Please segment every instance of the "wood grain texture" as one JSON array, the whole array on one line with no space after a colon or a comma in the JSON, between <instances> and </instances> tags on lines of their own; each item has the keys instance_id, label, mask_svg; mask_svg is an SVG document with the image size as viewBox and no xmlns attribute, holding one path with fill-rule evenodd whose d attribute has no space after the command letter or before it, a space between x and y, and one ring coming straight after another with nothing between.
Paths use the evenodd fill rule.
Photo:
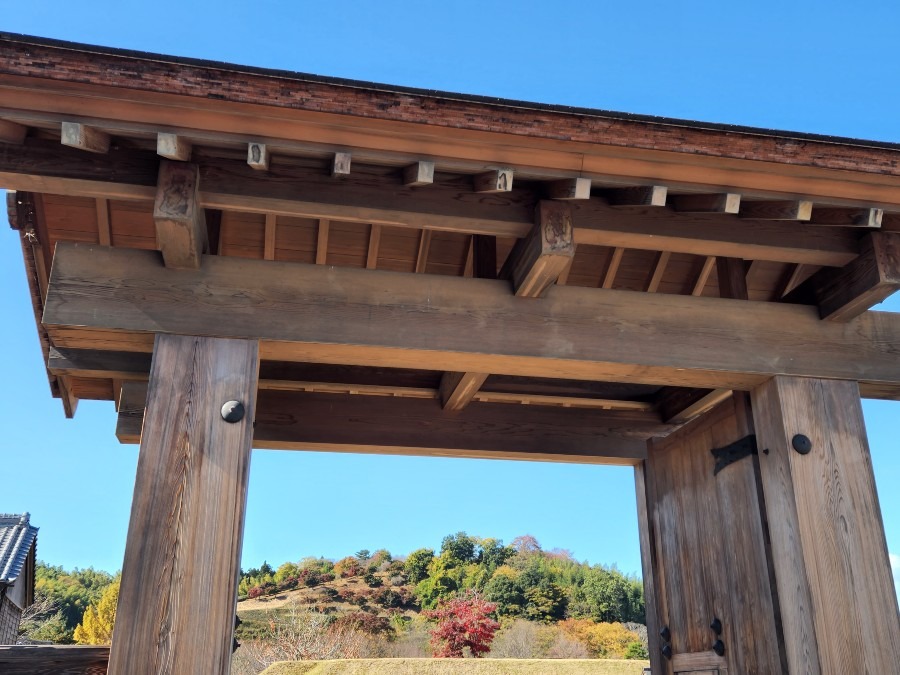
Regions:
<instances>
[{"instance_id":1,"label":"wood grain texture","mask_svg":"<svg viewBox=\"0 0 900 675\"><path fill-rule=\"evenodd\" d=\"M334 177L338 177L349 176L351 172L351 153L347 152L337 152L332 156L331 171L331 175Z\"/></svg>"},{"instance_id":2,"label":"wood grain texture","mask_svg":"<svg viewBox=\"0 0 900 675\"><path fill-rule=\"evenodd\" d=\"M653 185L651 186L640 186L602 190L599 192L611 206L622 207L665 207L667 199L667 186Z\"/></svg>"},{"instance_id":3,"label":"wood grain texture","mask_svg":"<svg viewBox=\"0 0 900 675\"><path fill-rule=\"evenodd\" d=\"M716 257L712 256L707 256L692 288L691 295L696 296L701 296L703 293L713 269L716 267Z\"/></svg>"},{"instance_id":4,"label":"wood grain texture","mask_svg":"<svg viewBox=\"0 0 900 675\"><path fill-rule=\"evenodd\" d=\"M719 194L695 194L670 196L668 200L669 205L676 211L684 213L719 213L738 214L740 206L741 195L733 193L723 193Z\"/></svg>"},{"instance_id":5,"label":"wood grain texture","mask_svg":"<svg viewBox=\"0 0 900 675\"><path fill-rule=\"evenodd\" d=\"M434 180L434 162L428 161L419 161L404 168L402 177L404 186L409 187L423 186L432 184Z\"/></svg>"},{"instance_id":6,"label":"wood grain texture","mask_svg":"<svg viewBox=\"0 0 900 675\"><path fill-rule=\"evenodd\" d=\"M205 214L198 197L199 183L198 167L192 164L162 160L160 164L157 193L153 213L158 245L167 267L178 269L198 269L201 256L208 247Z\"/></svg>"},{"instance_id":7,"label":"wood grain texture","mask_svg":"<svg viewBox=\"0 0 900 675\"><path fill-rule=\"evenodd\" d=\"M106 675L110 650L108 646L55 645L51 646L0 646L0 671L6 675Z\"/></svg>"},{"instance_id":8,"label":"wood grain texture","mask_svg":"<svg viewBox=\"0 0 900 675\"><path fill-rule=\"evenodd\" d=\"M740 210L738 215L742 218L764 220L810 221L812 213L813 202L804 200L772 200L766 201L742 200L740 204Z\"/></svg>"},{"instance_id":9,"label":"wood grain texture","mask_svg":"<svg viewBox=\"0 0 900 675\"><path fill-rule=\"evenodd\" d=\"M63 145L94 153L103 154L109 152L110 140L109 135L93 127L81 123L63 122L61 126L61 143Z\"/></svg>"},{"instance_id":10,"label":"wood grain texture","mask_svg":"<svg viewBox=\"0 0 900 675\"><path fill-rule=\"evenodd\" d=\"M551 181L545 185L545 194L548 199L570 200L577 199L589 199L591 196L591 179L587 178L578 177Z\"/></svg>"},{"instance_id":11,"label":"wood grain texture","mask_svg":"<svg viewBox=\"0 0 900 675\"><path fill-rule=\"evenodd\" d=\"M878 208L817 207L813 207L810 222L816 225L869 228L880 228L883 216L883 210Z\"/></svg>"},{"instance_id":12,"label":"wood grain texture","mask_svg":"<svg viewBox=\"0 0 900 675\"><path fill-rule=\"evenodd\" d=\"M447 415L436 398L403 398L315 392L259 390L253 445L258 448L365 453L632 465L646 455L646 438L667 432L672 428L654 420L654 416L644 411L589 411L567 408L511 405L503 403L473 403L462 410ZM117 436L121 442L134 443L140 438L146 387L145 383L125 383L123 404L118 417Z\"/></svg>"},{"instance_id":13,"label":"wood grain texture","mask_svg":"<svg viewBox=\"0 0 900 675\"><path fill-rule=\"evenodd\" d=\"M248 477L258 369L258 344L252 341L161 335L156 338L144 422L109 670L112 675L202 673L229 673L235 605ZM231 425L221 418L221 406L228 400L242 401L247 412L242 420Z\"/></svg>"},{"instance_id":14,"label":"wood grain texture","mask_svg":"<svg viewBox=\"0 0 900 675\"><path fill-rule=\"evenodd\" d=\"M192 150L192 146L191 142L182 136L171 133L163 133L161 132L157 134L157 154L167 159L177 161L190 161Z\"/></svg>"},{"instance_id":15,"label":"wood grain texture","mask_svg":"<svg viewBox=\"0 0 900 675\"><path fill-rule=\"evenodd\" d=\"M625 251L625 249L621 247L616 247L613 251L610 258L609 263L603 277L601 288L606 289L612 289Z\"/></svg>"},{"instance_id":16,"label":"wood grain texture","mask_svg":"<svg viewBox=\"0 0 900 675\"><path fill-rule=\"evenodd\" d=\"M645 608L645 620L647 631L649 658L652 672L664 673L663 656L660 651L662 644L659 632L661 628L660 619L661 613L657 598L658 588L655 572L659 565L654 544L656 537L654 525L650 518L646 479L646 463L642 461L635 465L634 471L638 526Z\"/></svg>"},{"instance_id":17,"label":"wood grain texture","mask_svg":"<svg viewBox=\"0 0 900 675\"><path fill-rule=\"evenodd\" d=\"M440 387L440 395L443 408L449 410L460 410L470 403L477 392L487 378L488 373L464 373L446 372L442 377Z\"/></svg>"},{"instance_id":18,"label":"wood grain texture","mask_svg":"<svg viewBox=\"0 0 900 675\"><path fill-rule=\"evenodd\" d=\"M513 169L497 169L481 173L473 176L473 187L475 192L480 193L497 193L508 192L512 190L513 182Z\"/></svg>"},{"instance_id":19,"label":"wood grain texture","mask_svg":"<svg viewBox=\"0 0 900 675\"><path fill-rule=\"evenodd\" d=\"M575 253L571 211L566 203L543 200L537 205L535 225L528 237L517 242L504 265L501 277L511 279L514 294L519 297L541 297L554 284L565 267L571 263Z\"/></svg>"},{"instance_id":20,"label":"wood grain texture","mask_svg":"<svg viewBox=\"0 0 900 675\"><path fill-rule=\"evenodd\" d=\"M815 308L784 304L555 286L540 303L514 298L505 282L421 274L412 285L409 274L206 256L199 273L162 268L154 252L81 245L58 244L43 321L58 346L88 348L148 351L140 333L206 334L210 336L261 339L264 359L402 367L455 371L717 388L750 389L776 374L826 377L867 382L876 396L900 395L900 364L894 349L900 338L900 316L873 311L857 318L852 332L840 325L820 321Z\"/></svg>"},{"instance_id":21,"label":"wood grain texture","mask_svg":"<svg viewBox=\"0 0 900 675\"><path fill-rule=\"evenodd\" d=\"M759 459L766 508L768 512L774 566L781 604L788 661L791 673L872 673L895 672L900 659L900 619L857 386L853 383L813 379L776 377L753 391L753 411L760 447L768 450ZM791 448L794 434L804 434L811 440L812 450L803 456Z\"/></svg>"},{"instance_id":22,"label":"wood grain texture","mask_svg":"<svg viewBox=\"0 0 900 675\"><path fill-rule=\"evenodd\" d=\"M644 465L652 565L658 625L667 625L672 633L673 661L662 663L661 673L727 667L728 672L766 674L781 672L777 615L767 557L765 529L753 458L740 459L714 476L714 460L710 449L724 446L744 436L747 429L740 423L735 400L731 399L663 439L652 439ZM719 618L723 627L721 638L727 647L722 660L709 651L716 637L709 625L713 618Z\"/></svg>"},{"instance_id":23,"label":"wood grain texture","mask_svg":"<svg viewBox=\"0 0 900 675\"><path fill-rule=\"evenodd\" d=\"M27 126L19 124L6 120L0 119L0 143L14 144L18 145L24 142L28 130Z\"/></svg>"},{"instance_id":24,"label":"wood grain texture","mask_svg":"<svg viewBox=\"0 0 900 675\"><path fill-rule=\"evenodd\" d=\"M842 268L822 268L784 297L784 301L818 305L821 319L837 322L847 322L884 300L900 288L900 232L871 232L862 239L860 256Z\"/></svg>"}]
</instances>

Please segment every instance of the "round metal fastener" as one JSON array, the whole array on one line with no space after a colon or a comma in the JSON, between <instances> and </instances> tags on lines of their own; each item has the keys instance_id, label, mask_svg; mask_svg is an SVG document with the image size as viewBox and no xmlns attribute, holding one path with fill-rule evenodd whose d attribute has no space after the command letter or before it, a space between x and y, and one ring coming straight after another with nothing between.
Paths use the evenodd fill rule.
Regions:
<instances>
[{"instance_id":1,"label":"round metal fastener","mask_svg":"<svg viewBox=\"0 0 900 675\"><path fill-rule=\"evenodd\" d=\"M673 654L672 647L668 644L666 644L661 647L660 651L666 659L671 659Z\"/></svg>"},{"instance_id":2,"label":"round metal fastener","mask_svg":"<svg viewBox=\"0 0 900 675\"><path fill-rule=\"evenodd\" d=\"M811 440L806 436L802 434L798 434L793 437L791 443L794 450L803 455L808 454L812 448Z\"/></svg>"},{"instance_id":3,"label":"round metal fastener","mask_svg":"<svg viewBox=\"0 0 900 675\"><path fill-rule=\"evenodd\" d=\"M722 624L720 619L715 616L710 625L711 630L717 635L722 634Z\"/></svg>"},{"instance_id":4,"label":"round metal fastener","mask_svg":"<svg viewBox=\"0 0 900 675\"><path fill-rule=\"evenodd\" d=\"M242 420L245 414L245 409L243 403L233 400L232 401L228 401L222 406L221 415L224 420L229 423L236 423Z\"/></svg>"},{"instance_id":5,"label":"round metal fastener","mask_svg":"<svg viewBox=\"0 0 900 675\"><path fill-rule=\"evenodd\" d=\"M722 640L716 640L712 646L712 650L720 657L724 655L725 651L725 646Z\"/></svg>"}]
</instances>

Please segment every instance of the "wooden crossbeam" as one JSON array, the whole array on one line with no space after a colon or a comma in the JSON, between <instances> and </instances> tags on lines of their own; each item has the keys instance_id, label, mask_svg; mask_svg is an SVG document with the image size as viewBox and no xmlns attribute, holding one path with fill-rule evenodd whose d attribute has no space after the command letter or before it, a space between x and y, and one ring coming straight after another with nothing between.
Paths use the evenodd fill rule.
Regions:
<instances>
[{"instance_id":1,"label":"wooden crossbeam","mask_svg":"<svg viewBox=\"0 0 900 675\"><path fill-rule=\"evenodd\" d=\"M575 252L571 211L566 203L545 200L540 202L536 211L536 223L531 233L523 240L518 241L506 261L501 276L511 279L515 295L521 297L540 297L554 284L564 268L570 264Z\"/></svg>"},{"instance_id":2,"label":"wooden crossbeam","mask_svg":"<svg viewBox=\"0 0 900 675\"><path fill-rule=\"evenodd\" d=\"M802 200L759 201L743 200L740 203L740 209L738 215L742 218L762 220L810 221L812 214L813 202Z\"/></svg>"},{"instance_id":3,"label":"wooden crossbeam","mask_svg":"<svg viewBox=\"0 0 900 675\"><path fill-rule=\"evenodd\" d=\"M247 165L254 170L264 171L269 169L269 154L266 144L252 142L248 143L247 160Z\"/></svg>"},{"instance_id":4,"label":"wooden crossbeam","mask_svg":"<svg viewBox=\"0 0 900 675\"><path fill-rule=\"evenodd\" d=\"M664 387L657 398L657 406L664 421L670 424L683 424L707 412L732 396L732 390L722 389L711 390L671 387Z\"/></svg>"},{"instance_id":5,"label":"wooden crossbeam","mask_svg":"<svg viewBox=\"0 0 900 675\"><path fill-rule=\"evenodd\" d=\"M79 123L63 122L61 126L61 144L94 153L103 154L108 152L110 144L110 139L109 135L95 128Z\"/></svg>"},{"instance_id":6,"label":"wooden crossbeam","mask_svg":"<svg viewBox=\"0 0 900 675\"><path fill-rule=\"evenodd\" d=\"M624 207L662 207L666 205L667 197L667 186L654 185L652 186L638 186L603 190L601 193L611 206Z\"/></svg>"},{"instance_id":7,"label":"wooden crossbeam","mask_svg":"<svg viewBox=\"0 0 900 675\"><path fill-rule=\"evenodd\" d=\"M680 213L737 213L741 207L741 196L732 192L718 194L688 195L669 195L669 204L674 210Z\"/></svg>"},{"instance_id":8,"label":"wooden crossbeam","mask_svg":"<svg viewBox=\"0 0 900 675\"><path fill-rule=\"evenodd\" d=\"M419 241L415 269L415 273L425 273L430 248L432 233L430 230L421 230Z\"/></svg>"},{"instance_id":9,"label":"wooden crossbeam","mask_svg":"<svg viewBox=\"0 0 900 675\"><path fill-rule=\"evenodd\" d=\"M204 211L200 204L198 195L199 183L199 171L197 165L161 159L157 192L153 213L157 236L157 242L167 267L179 269L197 269L200 265L200 256L207 247L207 237Z\"/></svg>"},{"instance_id":10,"label":"wooden crossbeam","mask_svg":"<svg viewBox=\"0 0 900 675\"><path fill-rule=\"evenodd\" d=\"M273 214L266 214L265 219L264 242L264 259L269 260L275 260L276 244L276 239L277 217Z\"/></svg>"},{"instance_id":11,"label":"wooden crossbeam","mask_svg":"<svg viewBox=\"0 0 900 675\"><path fill-rule=\"evenodd\" d=\"M182 136L171 133L157 133L157 154L168 159L178 161L189 161L192 153L192 146L191 142Z\"/></svg>"},{"instance_id":12,"label":"wooden crossbeam","mask_svg":"<svg viewBox=\"0 0 900 675\"><path fill-rule=\"evenodd\" d=\"M866 208L824 207L814 207L812 211L810 222L815 225L834 226L855 227L875 229L881 227L884 210L876 208Z\"/></svg>"},{"instance_id":13,"label":"wooden crossbeam","mask_svg":"<svg viewBox=\"0 0 900 675\"><path fill-rule=\"evenodd\" d=\"M327 258L330 224L328 220L322 219L318 222L316 255L315 262L318 265L322 265L326 264Z\"/></svg>"},{"instance_id":14,"label":"wooden crossbeam","mask_svg":"<svg viewBox=\"0 0 900 675\"><path fill-rule=\"evenodd\" d=\"M5 120L0 119L0 143L14 144L18 145L23 143L29 129L26 126Z\"/></svg>"},{"instance_id":15,"label":"wooden crossbeam","mask_svg":"<svg viewBox=\"0 0 900 675\"><path fill-rule=\"evenodd\" d=\"M473 176L473 184L475 192L486 193L493 193L508 192L512 190L513 182L513 169L497 169L489 171Z\"/></svg>"},{"instance_id":16,"label":"wooden crossbeam","mask_svg":"<svg viewBox=\"0 0 900 675\"><path fill-rule=\"evenodd\" d=\"M894 349L900 341L900 315L870 311L858 317L851 332L837 324L821 321L815 308L787 304L557 286L539 303L513 297L506 282L422 274L412 285L408 274L343 268L205 256L199 272L162 268L155 252L59 243L56 252L43 320L52 342L61 347L149 350L145 335L173 333L261 339L263 359L453 371L748 390L777 373L860 381L865 395L888 398L900 396L900 363Z\"/></svg>"},{"instance_id":17,"label":"wooden crossbeam","mask_svg":"<svg viewBox=\"0 0 900 675\"><path fill-rule=\"evenodd\" d=\"M591 179L587 178L577 177L576 178L562 179L550 182L545 185L545 193L547 198L552 199L566 200L579 199L589 199L591 195Z\"/></svg>"},{"instance_id":18,"label":"wooden crossbeam","mask_svg":"<svg viewBox=\"0 0 900 675\"><path fill-rule=\"evenodd\" d=\"M860 256L843 268L824 268L815 273L783 298L787 302L818 305L821 318L836 322L847 322L884 300L900 288L900 232L881 232L875 231L864 237Z\"/></svg>"},{"instance_id":19,"label":"wooden crossbeam","mask_svg":"<svg viewBox=\"0 0 900 675\"><path fill-rule=\"evenodd\" d=\"M534 194L517 189L505 194L503 200L476 200L456 183L438 184L424 191L396 185L396 178L376 184L370 179L333 181L319 171L282 162L267 172L252 171L244 161L218 158L212 163L199 162L202 177L201 204L204 208L305 217L506 237L525 237L533 226ZM859 254L858 236L844 228L822 228L802 223L752 222L724 214L681 215L664 208L635 213L612 207L600 198L571 201L576 243L683 253L841 267ZM154 199L159 157L154 152L120 151L106 155L68 152L53 143L29 138L23 146L0 146L0 184L11 189L114 199Z\"/></svg>"},{"instance_id":20,"label":"wooden crossbeam","mask_svg":"<svg viewBox=\"0 0 900 675\"><path fill-rule=\"evenodd\" d=\"M332 177L343 176L349 176L351 172L351 154L348 152L337 152L332 156L331 173Z\"/></svg>"},{"instance_id":21,"label":"wooden crossbeam","mask_svg":"<svg viewBox=\"0 0 900 675\"><path fill-rule=\"evenodd\" d=\"M6 675L106 675L110 651L108 646L82 645L0 645L0 671Z\"/></svg>"},{"instance_id":22,"label":"wooden crossbeam","mask_svg":"<svg viewBox=\"0 0 900 675\"><path fill-rule=\"evenodd\" d=\"M428 185L432 184L434 180L434 162L430 161L419 161L404 168L403 173L403 184L407 187L414 187Z\"/></svg>"},{"instance_id":23,"label":"wooden crossbeam","mask_svg":"<svg viewBox=\"0 0 900 675\"><path fill-rule=\"evenodd\" d=\"M621 411L511 405L504 403L475 403L448 416L436 400L310 392L260 390L257 399L253 444L257 448L388 454L612 464L633 464L646 456L646 438L667 433L672 427L659 422L655 413L642 410ZM130 382L125 384L116 433L121 442L134 443L140 440L146 394L146 383Z\"/></svg>"},{"instance_id":24,"label":"wooden crossbeam","mask_svg":"<svg viewBox=\"0 0 900 675\"><path fill-rule=\"evenodd\" d=\"M489 375L488 373L473 373L445 372L442 377L439 390L443 409L449 410L461 410L472 400Z\"/></svg>"},{"instance_id":25,"label":"wooden crossbeam","mask_svg":"<svg viewBox=\"0 0 900 675\"><path fill-rule=\"evenodd\" d=\"M109 204L107 199L97 198L95 202L98 230L98 244L106 246L111 245L111 234L109 210Z\"/></svg>"}]
</instances>

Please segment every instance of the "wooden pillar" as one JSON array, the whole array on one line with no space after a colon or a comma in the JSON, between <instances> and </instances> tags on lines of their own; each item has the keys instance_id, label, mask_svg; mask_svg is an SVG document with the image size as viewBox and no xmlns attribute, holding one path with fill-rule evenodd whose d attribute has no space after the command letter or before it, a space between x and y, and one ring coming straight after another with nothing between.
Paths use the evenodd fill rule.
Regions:
<instances>
[{"instance_id":1,"label":"wooden pillar","mask_svg":"<svg viewBox=\"0 0 900 675\"><path fill-rule=\"evenodd\" d=\"M202 673L225 674L229 671L255 403L258 374L258 343L254 341L160 335L156 336L119 600L108 673L114 675ZM223 415L223 405L230 400L242 403L246 412L239 421L227 422Z\"/></svg>"},{"instance_id":2,"label":"wooden pillar","mask_svg":"<svg viewBox=\"0 0 900 675\"><path fill-rule=\"evenodd\" d=\"M851 382L777 376L752 392L753 412L757 431L762 485L770 532L772 559L780 602L789 673L895 673L900 662L900 621L857 385Z\"/></svg>"}]
</instances>

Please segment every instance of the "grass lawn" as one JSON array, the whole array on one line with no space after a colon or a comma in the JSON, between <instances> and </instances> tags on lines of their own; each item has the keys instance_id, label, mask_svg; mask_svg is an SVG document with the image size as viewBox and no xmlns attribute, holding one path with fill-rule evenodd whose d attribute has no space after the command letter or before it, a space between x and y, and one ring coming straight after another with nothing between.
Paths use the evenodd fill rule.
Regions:
<instances>
[{"instance_id":1,"label":"grass lawn","mask_svg":"<svg viewBox=\"0 0 900 675\"><path fill-rule=\"evenodd\" d=\"M521 675L642 675L643 668L649 667L649 661L631 660L580 659L556 659L548 660L526 659L431 659L412 658L408 659L362 659L274 663L261 675Z\"/></svg>"}]
</instances>

